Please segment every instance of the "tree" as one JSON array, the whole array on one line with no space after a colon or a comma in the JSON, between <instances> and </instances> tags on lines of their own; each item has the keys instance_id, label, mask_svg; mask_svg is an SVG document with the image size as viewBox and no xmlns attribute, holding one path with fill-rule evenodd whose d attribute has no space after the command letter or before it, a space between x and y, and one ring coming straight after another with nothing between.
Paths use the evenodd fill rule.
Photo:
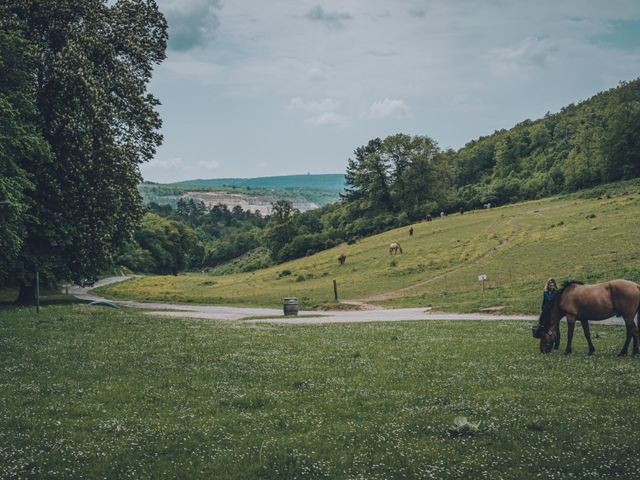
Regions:
<instances>
[{"instance_id":1,"label":"tree","mask_svg":"<svg viewBox=\"0 0 640 480\"><path fill-rule=\"evenodd\" d=\"M273 205L272 213L264 230L263 238L265 245L270 251L272 258L278 261L284 260L282 254L284 249L293 239L297 234L297 230L294 220L297 215L299 215L299 211L295 209L290 201L282 200L277 200Z\"/></svg>"},{"instance_id":2,"label":"tree","mask_svg":"<svg viewBox=\"0 0 640 480\"><path fill-rule=\"evenodd\" d=\"M40 164L28 160L19 166L32 175L35 188L28 192L29 204L23 247L16 263L15 274L21 285L20 300L26 301L31 297L34 271L40 270L48 280L67 278L78 280L84 276L96 274L108 265L115 250L129 239L142 214L142 201L136 185L141 181L138 165L152 158L162 138L158 131L161 121L155 109L159 102L146 91L153 66L164 59L167 37L166 21L153 0L119 0L114 3L100 0L0 0L0 21L5 25L12 25L32 45L38 61L33 71L35 103L39 113L38 123L56 161Z\"/></svg>"},{"instance_id":3,"label":"tree","mask_svg":"<svg viewBox=\"0 0 640 480\"><path fill-rule=\"evenodd\" d=\"M36 128L37 111L33 102L33 85L29 82L34 63L34 58L27 42L20 38L17 33L0 24L0 226L0 286L7 280L9 270L22 247L25 230L25 218L28 208L26 191L33 187L26 170L21 166L30 161L38 165L50 161L50 153L46 143Z\"/></svg>"}]
</instances>

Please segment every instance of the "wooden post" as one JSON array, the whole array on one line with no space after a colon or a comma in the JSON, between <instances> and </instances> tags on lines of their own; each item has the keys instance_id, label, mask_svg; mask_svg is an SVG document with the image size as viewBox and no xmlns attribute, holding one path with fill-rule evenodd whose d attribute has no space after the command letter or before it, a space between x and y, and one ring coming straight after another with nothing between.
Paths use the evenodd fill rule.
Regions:
<instances>
[{"instance_id":1,"label":"wooden post","mask_svg":"<svg viewBox=\"0 0 640 480\"><path fill-rule=\"evenodd\" d=\"M338 301L338 297L337 282L338 281L334 280L333 281L334 297L336 302Z\"/></svg>"},{"instance_id":2,"label":"wooden post","mask_svg":"<svg viewBox=\"0 0 640 480\"><path fill-rule=\"evenodd\" d=\"M39 273L37 270L36 275L36 287L35 291L36 299L36 308L37 314L39 314L40 306L40 286L39 277Z\"/></svg>"},{"instance_id":3,"label":"wooden post","mask_svg":"<svg viewBox=\"0 0 640 480\"><path fill-rule=\"evenodd\" d=\"M482 292L486 291L485 290L485 282L483 279L481 283L482 285Z\"/></svg>"}]
</instances>

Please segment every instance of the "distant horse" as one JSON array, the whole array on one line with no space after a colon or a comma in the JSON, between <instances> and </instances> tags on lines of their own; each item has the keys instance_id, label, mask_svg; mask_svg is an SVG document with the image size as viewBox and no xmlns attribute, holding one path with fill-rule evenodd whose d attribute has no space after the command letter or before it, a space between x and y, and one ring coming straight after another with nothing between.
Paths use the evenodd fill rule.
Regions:
<instances>
[{"instance_id":1,"label":"distant horse","mask_svg":"<svg viewBox=\"0 0 640 480\"><path fill-rule=\"evenodd\" d=\"M430 214L426 216L426 220L427 222L431 222L432 221L432 217Z\"/></svg>"},{"instance_id":2,"label":"distant horse","mask_svg":"<svg viewBox=\"0 0 640 480\"><path fill-rule=\"evenodd\" d=\"M491 207L491 203L485 203L487 204L483 204L483 208L486 209L490 209Z\"/></svg>"},{"instance_id":3,"label":"distant horse","mask_svg":"<svg viewBox=\"0 0 640 480\"><path fill-rule=\"evenodd\" d=\"M401 247L399 243L395 242L389 245L389 250L390 254L394 254L398 253L398 251L402 254L403 252Z\"/></svg>"},{"instance_id":4,"label":"distant horse","mask_svg":"<svg viewBox=\"0 0 640 480\"><path fill-rule=\"evenodd\" d=\"M460 207L459 211L460 215L463 215L464 214L464 210L463 207Z\"/></svg>"},{"instance_id":5,"label":"distant horse","mask_svg":"<svg viewBox=\"0 0 640 480\"><path fill-rule=\"evenodd\" d=\"M347 258L345 254L341 254L338 258L338 261L340 265L344 265L346 262L346 258Z\"/></svg>"},{"instance_id":6,"label":"distant horse","mask_svg":"<svg viewBox=\"0 0 640 480\"><path fill-rule=\"evenodd\" d=\"M444 213L446 212L442 211L440 213L440 217L443 218L444 218L446 214Z\"/></svg>"},{"instance_id":7,"label":"distant horse","mask_svg":"<svg viewBox=\"0 0 640 480\"><path fill-rule=\"evenodd\" d=\"M412 227L410 227L409 232L409 236L413 236L414 232L414 228Z\"/></svg>"},{"instance_id":8,"label":"distant horse","mask_svg":"<svg viewBox=\"0 0 640 480\"><path fill-rule=\"evenodd\" d=\"M576 321L580 320L589 348L589 355L593 354L595 350L590 337L589 320L599 321L615 316L622 316L626 325L626 341L618 356L623 356L627 354L630 341L633 337L633 356L639 353L638 343L639 339L640 317L638 321L638 327L634 323L634 318L640 309L640 285L630 281L619 279L604 283L592 285L585 285L580 282L572 281L565 283L557 295L553 297L545 307L540 317L542 332L540 339L540 351L545 354L550 352L555 340L556 326L562 317L566 315L568 327L566 354L572 353L572 340Z\"/></svg>"}]
</instances>

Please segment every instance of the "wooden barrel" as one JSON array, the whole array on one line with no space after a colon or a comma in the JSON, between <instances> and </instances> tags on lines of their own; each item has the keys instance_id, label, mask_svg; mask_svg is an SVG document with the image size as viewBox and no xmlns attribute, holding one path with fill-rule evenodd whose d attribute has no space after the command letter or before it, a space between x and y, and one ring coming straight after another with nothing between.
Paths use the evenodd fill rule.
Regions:
<instances>
[{"instance_id":1,"label":"wooden barrel","mask_svg":"<svg viewBox=\"0 0 640 480\"><path fill-rule=\"evenodd\" d=\"M299 306L297 297L285 297L283 303L284 315L297 315L299 311Z\"/></svg>"}]
</instances>

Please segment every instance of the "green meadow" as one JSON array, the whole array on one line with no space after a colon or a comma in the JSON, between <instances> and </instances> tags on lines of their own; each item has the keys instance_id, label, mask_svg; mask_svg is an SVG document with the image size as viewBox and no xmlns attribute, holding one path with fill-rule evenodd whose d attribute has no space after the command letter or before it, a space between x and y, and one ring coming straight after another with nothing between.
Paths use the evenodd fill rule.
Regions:
<instances>
[{"instance_id":1,"label":"green meadow","mask_svg":"<svg viewBox=\"0 0 640 480\"><path fill-rule=\"evenodd\" d=\"M314 255L251 273L220 276L192 273L175 276L149 276L98 289L98 293L111 298L231 305L280 306L283 296L298 296L303 309L334 307L333 280L337 281L340 300L358 300L390 307L429 306L438 310L468 312L495 307L504 312L535 312L539 309L542 286L548 277L596 282L622 277L640 282L640 255L637 245L640 234L640 189L633 187L614 191L611 196L604 187L588 195L570 195L453 215L414 225L415 235L409 238L407 227L363 239L352 245L343 245ZM404 254L390 255L388 249L390 242L400 242ZM483 292L477 279L482 273L489 276ZM337 257L343 252L347 255L346 266L338 265Z\"/></svg>"},{"instance_id":2,"label":"green meadow","mask_svg":"<svg viewBox=\"0 0 640 480\"><path fill-rule=\"evenodd\" d=\"M637 434L640 424L636 403L640 392L637 359L615 357L624 337L623 327L592 326L597 355L587 358L585 341L578 335L573 356L539 354L528 322L437 321L309 326L275 326L255 323L152 317L138 312L73 305L44 307L39 317L30 309L0 308L0 478L123 478L256 479L547 478L637 478Z\"/></svg>"}]
</instances>

